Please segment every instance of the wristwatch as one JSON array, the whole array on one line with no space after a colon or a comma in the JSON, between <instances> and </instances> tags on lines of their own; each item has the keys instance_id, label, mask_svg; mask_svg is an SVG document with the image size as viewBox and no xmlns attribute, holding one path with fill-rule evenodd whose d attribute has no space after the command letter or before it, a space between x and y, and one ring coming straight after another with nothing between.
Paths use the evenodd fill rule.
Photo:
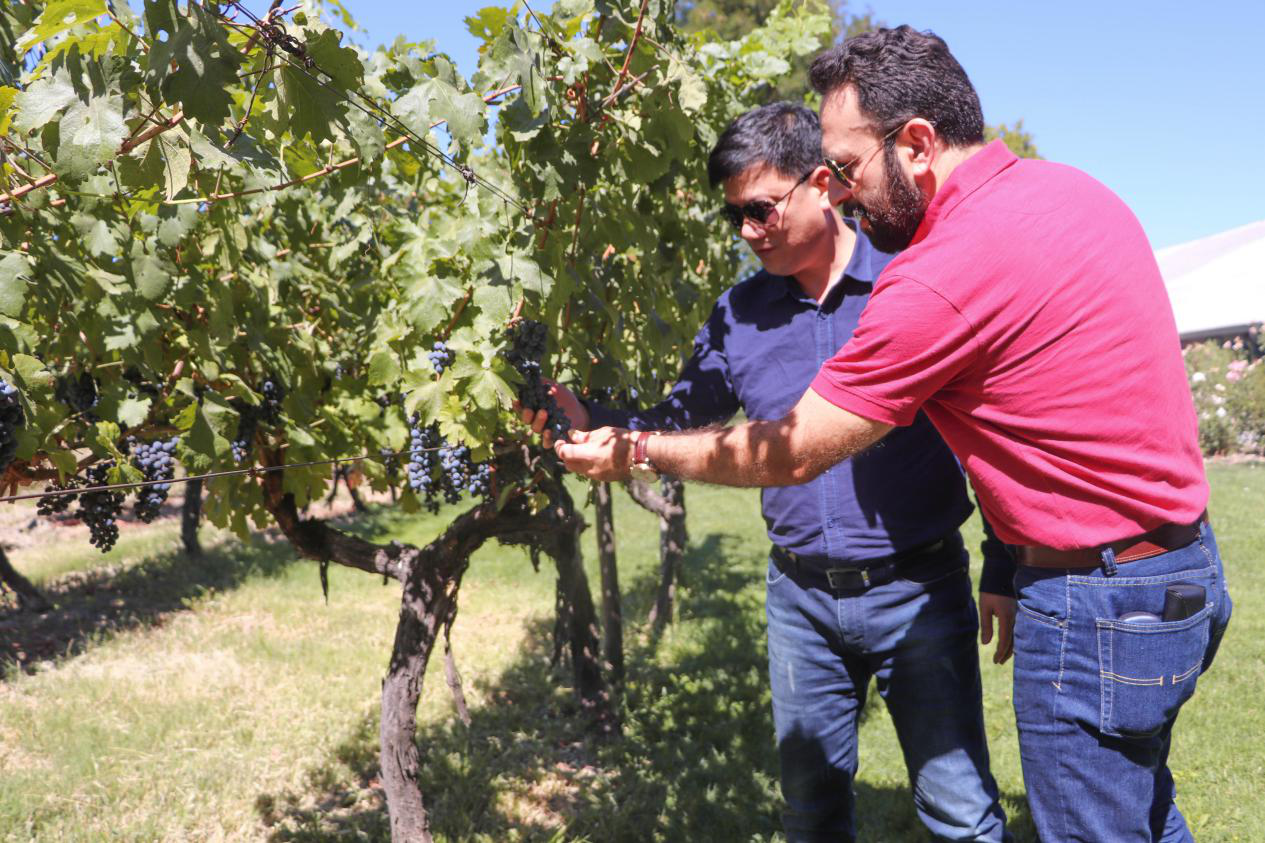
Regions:
<instances>
[{"instance_id":1,"label":"wristwatch","mask_svg":"<svg viewBox=\"0 0 1265 843\"><path fill-rule=\"evenodd\" d=\"M648 442L651 437L660 435L660 431L639 431L634 434L634 444L630 474L633 479L646 483L652 483L659 479L659 472L649 458L648 453Z\"/></svg>"}]
</instances>

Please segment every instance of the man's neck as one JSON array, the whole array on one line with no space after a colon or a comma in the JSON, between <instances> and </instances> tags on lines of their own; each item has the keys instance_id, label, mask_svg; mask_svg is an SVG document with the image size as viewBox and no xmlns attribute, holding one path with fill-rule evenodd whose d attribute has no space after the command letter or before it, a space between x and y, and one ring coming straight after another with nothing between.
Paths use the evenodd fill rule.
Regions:
<instances>
[{"instance_id":1,"label":"man's neck","mask_svg":"<svg viewBox=\"0 0 1265 843\"><path fill-rule=\"evenodd\" d=\"M841 217L836 213L831 214L833 221L833 230L822 250L821 260L796 272L794 277L804 293L820 303L839 280L852 257L856 241L856 235L850 227L842 222Z\"/></svg>"}]
</instances>

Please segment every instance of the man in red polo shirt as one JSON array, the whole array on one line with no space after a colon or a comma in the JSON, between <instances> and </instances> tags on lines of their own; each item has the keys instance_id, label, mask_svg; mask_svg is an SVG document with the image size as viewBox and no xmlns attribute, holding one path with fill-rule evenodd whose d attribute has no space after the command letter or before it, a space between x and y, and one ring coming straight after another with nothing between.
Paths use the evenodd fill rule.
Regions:
<instances>
[{"instance_id":1,"label":"man in red polo shirt","mask_svg":"<svg viewBox=\"0 0 1265 843\"><path fill-rule=\"evenodd\" d=\"M977 93L941 38L902 27L855 36L819 57L812 68L813 85L822 95L823 148L838 182L829 201L846 204L878 248L902 252L882 273L852 339L822 369L794 410L783 419L703 432L656 436L607 428L576 435L557 449L571 469L603 480L624 477L635 462L668 474L730 485L769 486L803 482L925 411L969 473L986 515L1021 563L1016 581L1021 610L1015 628L1015 704L1029 804L1043 841L1191 840L1166 766L1173 725L1199 674L1209 666L1231 613L1220 558L1206 515L1208 488L1197 443L1196 420L1170 306L1146 236L1130 210L1104 186L1075 169L1047 162L1018 160L1000 141L985 145Z\"/></svg>"}]
</instances>

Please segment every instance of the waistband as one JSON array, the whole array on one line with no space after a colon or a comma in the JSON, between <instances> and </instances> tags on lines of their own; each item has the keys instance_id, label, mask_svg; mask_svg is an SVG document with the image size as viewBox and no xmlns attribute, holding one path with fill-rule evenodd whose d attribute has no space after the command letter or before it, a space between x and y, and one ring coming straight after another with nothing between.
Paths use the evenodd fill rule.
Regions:
<instances>
[{"instance_id":1,"label":"waistband","mask_svg":"<svg viewBox=\"0 0 1265 843\"><path fill-rule=\"evenodd\" d=\"M772 556L780 571L792 566L797 573L813 574L824 578L835 591L863 591L878 585L883 585L896 579L901 568L923 557L929 556L953 546L954 541L961 542L956 531L945 536L883 557L849 563L822 555L810 554L799 554L776 545L772 549Z\"/></svg>"},{"instance_id":2,"label":"waistband","mask_svg":"<svg viewBox=\"0 0 1265 843\"><path fill-rule=\"evenodd\" d=\"M1096 567L1103 563L1103 557L1108 548L1113 552L1115 562L1119 564L1152 557L1187 546L1199 537L1202 525L1209 520L1206 509L1192 524L1162 524L1142 534L1091 548L1063 550L1040 546L1013 546L1012 551L1020 564L1036 567L1065 568Z\"/></svg>"}]
</instances>

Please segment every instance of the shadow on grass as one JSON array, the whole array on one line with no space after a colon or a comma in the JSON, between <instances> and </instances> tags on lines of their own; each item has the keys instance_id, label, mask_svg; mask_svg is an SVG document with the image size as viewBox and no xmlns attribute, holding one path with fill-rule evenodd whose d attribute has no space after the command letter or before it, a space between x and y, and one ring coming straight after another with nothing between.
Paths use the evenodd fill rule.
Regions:
<instances>
[{"instance_id":1,"label":"shadow on grass","mask_svg":"<svg viewBox=\"0 0 1265 843\"><path fill-rule=\"evenodd\" d=\"M129 568L108 568L67 575L41 589L55 607L49 612L14 611L0 612L0 682L16 670L28 670L41 661L66 659L84 652L94 641L127 630L161 625L169 614L189 610L195 601L208 594L237 587L250 576L276 576L297 559L286 542L270 543L259 537L246 544L232 542L194 558L177 551L159 554Z\"/></svg>"},{"instance_id":2,"label":"shadow on grass","mask_svg":"<svg viewBox=\"0 0 1265 843\"><path fill-rule=\"evenodd\" d=\"M437 841L743 841L780 839L780 802L768 691L762 584L752 574L751 550L732 537L714 534L691 546L685 558L685 596L678 607L679 621L655 648L648 641L645 628L629 626L627 661L629 678L622 697L623 735L600 741L586 735L568 685L569 672L549 664L551 618L533 624L517 664L477 691L490 702L473 710L469 729L455 719L418 729L423 762L422 789ZM304 791L260 795L256 809L277 843L325 843L349 839L389 841L390 834L384 799L377 785L377 714L359 722L325 763L309 771ZM915 816L909 787L857 784L859 830L863 840L924 841L927 835ZM634 581L627 590L625 618L645 618L657 584L653 574ZM1023 805L1018 841L1035 841L1021 796L1006 796L1013 823L1016 805ZM432 673L426 694L447 693Z\"/></svg>"}]
</instances>

